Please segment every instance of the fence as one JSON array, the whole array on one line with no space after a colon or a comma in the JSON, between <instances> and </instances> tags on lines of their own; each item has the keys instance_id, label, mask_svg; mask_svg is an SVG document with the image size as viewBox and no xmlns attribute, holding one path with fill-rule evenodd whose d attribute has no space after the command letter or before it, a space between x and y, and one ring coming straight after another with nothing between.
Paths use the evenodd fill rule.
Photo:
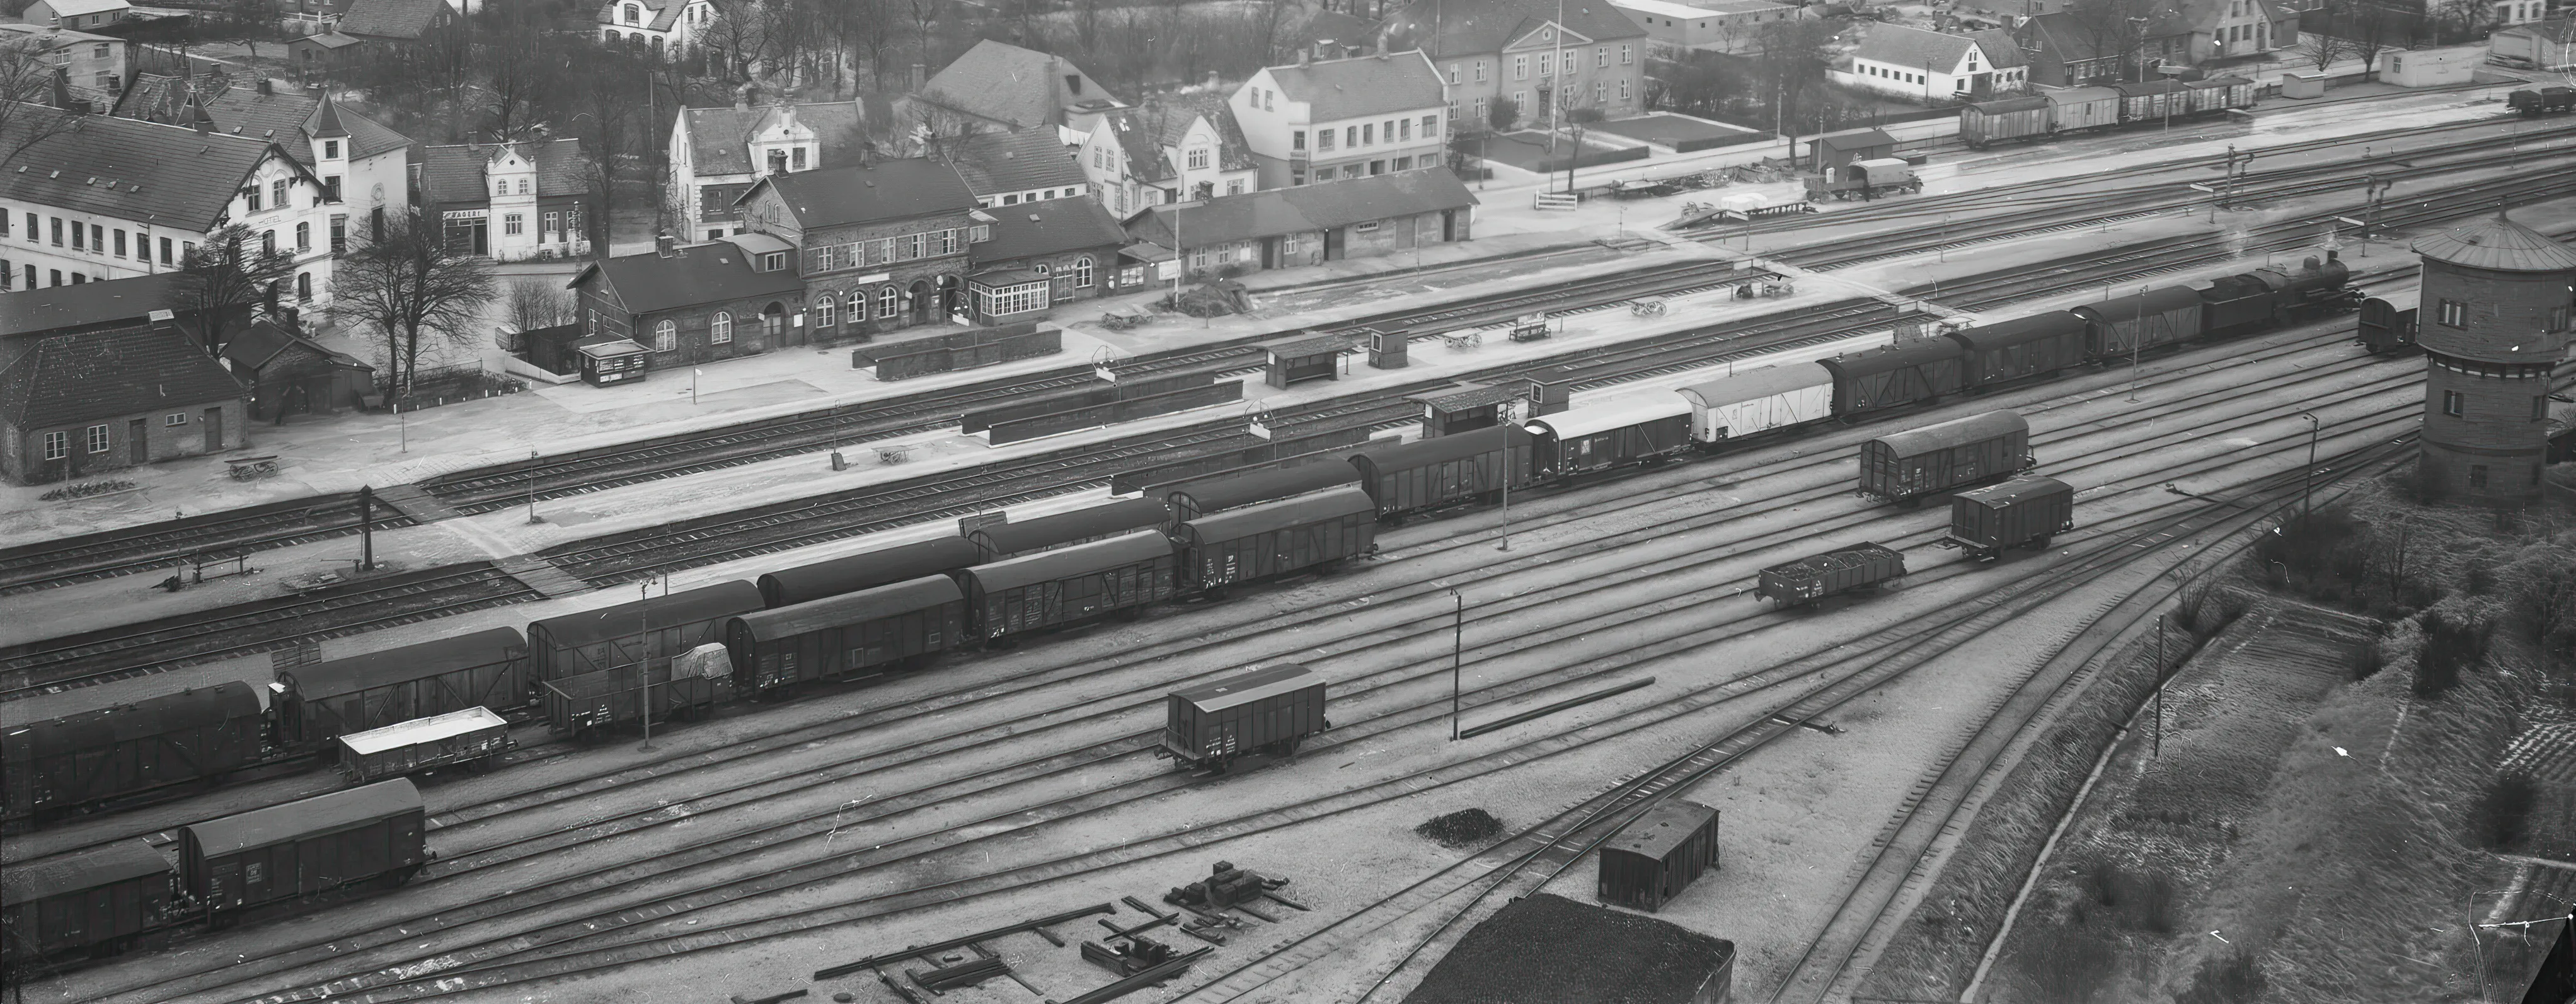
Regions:
<instances>
[{"instance_id":1,"label":"fence","mask_svg":"<svg viewBox=\"0 0 2576 1004\"><path fill-rule=\"evenodd\" d=\"M1095 405L1079 409L1005 422L991 426L989 440L992 445L1001 445L1082 429L1113 424L1240 400L1243 393L1242 381L1236 380L1128 400Z\"/></svg>"},{"instance_id":2,"label":"fence","mask_svg":"<svg viewBox=\"0 0 2576 1004\"><path fill-rule=\"evenodd\" d=\"M1123 382L1103 387L1086 388L1026 398L1011 404L967 413L961 418L961 431L968 434L984 431L997 424L1043 416L1049 414L1173 392L1213 384L1217 373L1211 370L1177 374L1138 381Z\"/></svg>"}]
</instances>

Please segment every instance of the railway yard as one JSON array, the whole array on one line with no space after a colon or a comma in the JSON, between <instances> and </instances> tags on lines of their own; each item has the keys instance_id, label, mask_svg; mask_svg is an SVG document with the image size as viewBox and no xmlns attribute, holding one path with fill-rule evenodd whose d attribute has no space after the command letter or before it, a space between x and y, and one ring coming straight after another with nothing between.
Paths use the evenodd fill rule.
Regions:
<instances>
[{"instance_id":1,"label":"railway yard","mask_svg":"<svg viewBox=\"0 0 2576 1004\"><path fill-rule=\"evenodd\" d=\"M1680 197L1548 219L1499 186L1478 212L1536 218L1585 240L1496 258L1262 288L1248 313L1113 331L1066 312L1063 354L892 384L836 374L837 355L782 352L757 361L800 389L703 409L660 396L583 417L528 396L285 432L286 477L231 485L172 469L141 474L149 496L56 505L15 487L0 504L0 734L8 735L10 910L45 895L135 897L147 919L68 922L12 912L10 1000L135 1004L336 1001L994 1001L1385 1002L1431 992L1478 925L1543 892L1726 941L1720 1001L2059 1000L2047 939L2073 883L2159 790L2138 722L2165 748L2164 679L2261 689L2269 661L2420 629L2300 606L2251 553L2320 512L2383 512L2426 448L2428 358L2414 343L2422 241L2503 215L2576 261L2576 117L2511 115L2494 89L2400 98L2376 118L2279 112L1932 155L1921 192L1700 227L1664 227ZM2530 980L2525 922L2566 915L2568 864L2501 850L2464 865L2486 928L2448 936L2388 1000L2471 1000L2486 981ZM2216 914L2290 986L2302 942L2255 906L2185 887L2178 930ZM2247 770L2331 778L2310 744L2411 767L2402 710L2379 747L2284 727ZM1242 381L1216 403L1007 441L1002 429L1091 405ZM2086 1000L2169 999L2234 941L2168 951L2083 989ZM2496 538L2545 549L2576 505L2564 462ZM1633 845L1673 859L1708 855L1670 885L1614 891L1610 861ZM2299 699L2356 722L2335 652L2298 665ZM2202 875L2271 875L2280 823L2243 809L2263 854L2212 851ZM2270 598L2197 657L2193 614L2222 595ZM2548 420L2563 441L2576 354L2544 361ZM2487 533L2488 510L2455 498L2407 519ZM1661 844L1652 823L1700 806L1713 833ZM2200 761L2237 731L2172 740ZM1373 366L1372 344L1405 348L1403 368ZM1426 820L1488 822L1445 841Z\"/></svg>"}]
</instances>

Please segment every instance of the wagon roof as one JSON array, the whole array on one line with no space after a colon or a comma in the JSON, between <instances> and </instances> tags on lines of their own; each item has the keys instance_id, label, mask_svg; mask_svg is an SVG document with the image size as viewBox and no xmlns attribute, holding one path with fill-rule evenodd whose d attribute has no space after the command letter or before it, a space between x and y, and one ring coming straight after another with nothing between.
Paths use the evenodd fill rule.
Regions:
<instances>
[{"instance_id":1,"label":"wagon roof","mask_svg":"<svg viewBox=\"0 0 2576 1004\"><path fill-rule=\"evenodd\" d=\"M129 879L176 871L167 858L139 839L0 871L0 894L12 905L98 888Z\"/></svg>"},{"instance_id":2,"label":"wagon roof","mask_svg":"<svg viewBox=\"0 0 2576 1004\"><path fill-rule=\"evenodd\" d=\"M1160 530L1148 529L1089 543L1004 560L966 570L982 590L988 593L1115 568L1173 555L1170 539Z\"/></svg>"},{"instance_id":3,"label":"wagon roof","mask_svg":"<svg viewBox=\"0 0 2576 1004\"><path fill-rule=\"evenodd\" d=\"M1958 358L1962 350L1956 343L1944 338L1929 338L1921 341L1876 349L1820 361L1821 364L1847 376L1865 376L1894 371L1941 360Z\"/></svg>"},{"instance_id":4,"label":"wagon roof","mask_svg":"<svg viewBox=\"0 0 2576 1004\"><path fill-rule=\"evenodd\" d=\"M1543 426L1560 439L1574 438L1655 420L1687 414L1690 410L1688 402L1679 397L1658 391L1572 409L1532 419L1531 424Z\"/></svg>"},{"instance_id":5,"label":"wagon roof","mask_svg":"<svg viewBox=\"0 0 2576 1004\"><path fill-rule=\"evenodd\" d=\"M415 786L407 779L398 778L185 827L203 855L210 857L306 837L325 834L420 810L423 803Z\"/></svg>"},{"instance_id":6,"label":"wagon roof","mask_svg":"<svg viewBox=\"0 0 2576 1004\"><path fill-rule=\"evenodd\" d=\"M2073 489L2064 482L2044 476L2027 476L2003 483L1958 494L1955 498L1975 504L1989 506L2002 506L2054 494L2073 494Z\"/></svg>"},{"instance_id":7,"label":"wagon roof","mask_svg":"<svg viewBox=\"0 0 2576 1004\"><path fill-rule=\"evenodd\" d=\"M2073 333L2079 335L2087 328L2084 319L2067 311L2052 311L1969 328L1954 333L1950 336L1980 351L2018 345L2032 341Z\"/></svg>"},{"instance_id":8,"label":"wagon roof","mask_svg":"<svg viewBox=\"0 0 2576 1004\"><path fill-rule=\"evenodd\" d=\"M1203 712L1212 712L1242 705L1259 699L1326 684L1324 678L1301 664L1283 663L1174 692L1170 695L1191 704Z\"/></svg>"},{"instance_id":9,"label":"wagon roof","mask_svg":"<svg viewBox=\"0 0 2576 1004\"><path fill-rule=\"evenodd\" d=\"M2044 95L2044 99L2059 105L2077 104L2108 99L2114 99L2120 96L2120 92L2113 88L2097 86L2067 88L2048 92Z\"/></svg>"},{"instance_id":10,"label":"wagon roof","mask_svg":"<svg viewBox=\"0 0 2576 1004\"><path fill-rule=\"evenodd\" d=\"M778 586L785 594L813 598L832 596L971 567L982 559L982 552L962 536L943 536L908 545L869 551L767 573L760 578Z\"/></svg>"},{"instance_id":11,"label":"wagon roof","mask_svg":"<svg viewBox=\"0 0 2576 1004\"><path fill-rule=\"evenodd\" d=\"M757 587L748 581L736 580L686 591L533 622L529 631L532 641L542 628L551 644L560 647L575 647L638 633L647 628L667 628L763 608Z\"/></svg>"},{"instance_id":12,"label":"wagon roof","mask_svg":"<svg viewBox=\"0 0 2576 1004\"><path fill-rule=\"evenodd\" d=\"M2096 303L2082 304L2069 309L2074 312L2107 323L2115 323L2125 320L2133 321L2142 315L2162 314L2198 306L2203 301L2198 290L2185 286L2156 287L2140 294L2132 294Z\"/></svg>"},{"instance_id":13,"label":"wagon roof","mask_svg":"<svg viewBox=\"0 0 2576 1004\"><path fill-rule=\"evenodd\" d=\"M1715 808L1675 798L1665 801L1651 808L1622 830L1605 847L1662 861L1720 812Z\"/></svg>"},{"instance_id":14,"label":"wagon roof","mask_svg":"<svg viewBox=\"0 0 2576 1004\"><path fill-rule=\"evenodd\" d=\"M420 679L513 658L513 648L524 652L525 640L518 630L506 626L277 671L277 680L292 683L297 694L307 700L332 697L398 682Z\"/></svg>"},{"instance_id":15,"label":"wagon roof","mask_svg":"<svg viewBox=\"0 0 2576 1004\"><path fill-rule=\"evenodd\" d=\"M492 711L479 706L403 722L341 736L339 740L352 751L362 755L371 755L385 750L497 728L507 729L507 722Z\"/></svg>"},{"instance_id":16,"label":"wagon roof","mask_svg":"<svg viewBox=\"0 0 2576 1004\"><path fill-rule=\"evenodd\" d=\"M2418 309L2420 305L2421 286L2410 286L2406 288L2393 290L2368 298L2371 301L2377 301L2392 309L2400 311Z\"/></svg>"},{"instance_id":17,"label":"wagon roof","mask_svg":"<svg viewBox=\"0 0 2576 1004\"><path fill-rule=\"evenodd\" d=\"M1353 484L1325 492L1270 501L1199 518L1183 525L1184 531L1202 544L1236 540L1293 526L1322 522L1374 511L1374 503L1365 491Z\"/></svg>"},{"instance_id":18,"label":"wagon roof","mask_svg":"<svg viewBox=\"0 0 2576 1004\"><path fill-rule=\"evenodd\" d=\"M37 756L109 746L123 740L218 724L229 720L258 718L262 711L260 697L246 682L226 681L211 687L200 687L20 725L0 732L0 741L11 747L28 745Z\"/></svg>"},{"instance_id":19,"label":"wagon roof","mask_svg":"<svg viewBox=\"0 0 2576 1004\"><path fill-rule=\"evenodd\" d=\"M1381 471L1406 469L1454 460L1503 449L1506 442L1525 443L1529 437L1519 426L1507 423L1457 434L1418 440L1389 447L1368 449L1358 453Z\"/></svg>"},{"instance_id":20,"label":"wagon roof","mask_svg":"<svg viewBox=\"0 0 2576 1004\"><path fill-rule=\"evenodd\" d=\"M1681 396L1699 407L1708 408L1754 400L1796 390L1831 385L1831 374L1815 365L1801 363L1790 365L1774 365L1748 370L1707 382L1683 386L1677 389Z\"/></svg>"},{"instance_id":21,"label":"wagon roof","mask_svg":"<svg viewBox=\"0 0 2576 1004\"><path fill-rule=\"evenodd\" d=\"M1999 410L1891 434L1875 440L1899 457L1913 456L1989 439L2015 432L2028 432L2027 422L2014 411Z\"/></svg>"},{"instance_id":22,"label":"wagon roof","mask_svg":"<svg viewBox=\"0 0 2576 1004\"><path fill-rule=\"evenodd\" d=\"M733 619L746 627L753 639L764 641L799 635L826 628L853 625L963 600L963 594L955 580L944 574L932 574L909 580L772 609L745 613Z\"/></svg>"},{"instance_id":23,"label":"wagon roof","mask_svg":"<svg viewBox=\"0 0 2576 1004\"><path fill-rule=\"evenodd\" d=\"M1146 497L1188 496L1199 513L1208 513L1255 503L1283 499L1355 483L1361 479L1358 471L1347 462L1336 458L1322 461L1186 482L1149 489Z\"/></svg>"},{"instance_id":24,"label":"wagon roof","mask_svg":"<svg viewBox=\"0 0 2576 1004\"><path fill-rule=\"evenodd\" d=\"M2196 89L2250 85L2256 82L2241 76L2229 75L2209 77L2195 81L2184 81L2184 87Z\"/></svg>"},{"instance_id":25,"label":"wagon roof","mask_svg":"<svg viewBox=\"0 0 2576 1004\"><path fill-rule=\"evenodd\" d=\"M1992 115L2005 114L2049 108L2052 102L2046 97L2018 97L1978 103L1973 103L1968 106L1981 114Z\"/></svg>"},{"instance_id":26,"label":"wagon roof","mask_svg":"<svg viewBox=\"0 0 2576 1004\"><path fill-rule=\"evenodd\" d=\"M981 537L990 550L1005 555L1034 551L1066 542L1096 538L1127 530L1168 525L1172 514L1165 499L1150 497L1120 501L1046 516L1019 523L1009 523L978 528L971 536Z\"/></svg>"}]
</instances>

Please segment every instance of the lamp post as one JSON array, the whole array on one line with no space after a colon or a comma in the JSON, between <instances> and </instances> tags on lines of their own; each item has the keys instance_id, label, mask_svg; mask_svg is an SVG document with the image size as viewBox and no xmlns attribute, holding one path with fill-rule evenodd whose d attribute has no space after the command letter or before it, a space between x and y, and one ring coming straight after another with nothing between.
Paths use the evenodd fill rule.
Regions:
<instances>
[{"instance_id":1,"label":"lamp post","mask_svg":"<svg viewBox=\"0 0 2576 1004\"><path fill-rule=\"evenodd\" d=\"M2302 515L2312 512L2312 488L2316 462L2316 453L2321 422L2313 413L2302 413L2301 417L2309 421L2311 425L2311 432L2306 470L2303 479Z\"/></svg>"},{"instance_id":2,"label":"lamp post","mask_svg":"<svg viewBox=\"0 0 2576 1004\"><path fill-rule=\"evenodd\" d=\"M2148 291L2148 287L2142 283L2138 296L2135 326L2133 334L2132 383L2131 391L2128 401L2133 404L2139 401L2140 367L2144 337L2143 322L2144 297Z\"/></svg>"},{"instance_id":3,"label":"lamp post","mask_svg":"<svg viewBox=\"0 0 2576 1004\"><path fill-rule=\"evenodd\" d=\"M639 716L643 738L637 751L648 753L656 751L650 736L651 705L650 652L654 635L649 625L650 608L639 609L638 669L641 688L639 699ZM651 580L647 579L639 583L640 596L649 600L651 593Z\"/></svg>"},{"instance_id":4,"label":"lamp post","mask_svg":"<svg viewBox=\"0 0 2576 1004\"><path fill-rule=\"evenodd\" d=\"M535 510L533 496L536 477L536 472L532 466L525 484L525 488L527 512L527 523L531 525L542 523L542 519ZM532 447L530 458L533 464L539 457L539 451Z\"/></svg>"},{"instance_id":5,"label":"lamp post","mask_svg":"<svg viewBox=\"0 0 2576 1004\"><path fill-rule=\"evenodd\" d=\"M1453 617L1453 663L1452 742L1460 738L1461 697L1463 673L1463 596L1453 587L1449 591L1455 601L1455 611Z\"/></svg>"}]
</instances>

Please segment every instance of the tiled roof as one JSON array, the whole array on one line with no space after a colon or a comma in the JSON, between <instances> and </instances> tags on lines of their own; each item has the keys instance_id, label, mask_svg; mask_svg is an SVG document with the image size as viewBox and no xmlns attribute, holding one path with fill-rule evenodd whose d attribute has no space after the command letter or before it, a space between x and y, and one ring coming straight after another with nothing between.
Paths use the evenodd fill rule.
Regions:
<instances>
[{"instance_id":1,"label":"tiled roof","mask_svg":"<svg viewBox=\"0 0 2576 1004\"><path fill-rule=\"evenodd\" d=\"M220 357L254 370L264 369L279 363L290 364L304 360L319 360L343 367L372 370L371 366L351 356L328 348L288 330L269 319L263 318L225 343Z\"/></svg>"},{"instance_id":2,"label":"tiled roof","mask_svg":"<svg viewBox=\"0 0 2576 1004\"><path fill-rule=\"evenodd\" d=\"M196 231L210 230L255 168L268 157L274 145L248 137L198 133L190 129L94 114L80 119L71 129L40 139L0 171L0 198L137 221L154 220ZM30 130L48 126L63 112L30 104L0 123L0 149L11 148Z\"/></svg>"},{"instance_id":3,"label":"tiled roof","mask_svg":"<svg viewBox=\"0 0 2576 1004\"><path fill-rule=\"evenodd\" d=\"M1301 48L1330 40L1336 45L1365 47L1373 46L1382 23L1339 10L1317 10L1298 31L1296 47Z\"/></svg>"},{"instance_id":4,"label":"tiled roof","mask_svg":"<svg viewBox=\"0 0 2576 1004\"><path fill-rule=\"evenodd\" d=\"M449 10L446 0L355 0L336 26L337 32L348 35L401 39L418 39L436 25L442 12Z\"/></svg>"},{"instance_id":5,"label":"tiled roof","mask_svg":"<svg viewBox=\"0 0 2576 1004\"><path fill-rule=\"evenodd\" d=\"M182 334L146 326L50 337L41 341L0 376L0 419L22 430L53 428L169 407L182 408L243 397L244 387Z\"/></svg>"},{"instance_id":6,"label":"tiled roof","mask_svg":"<svg viewBox=\"0 0 2576 1004\"><path fill-rule=\"evenodd\" d=\"M1194 121L1205 116L1219 135L1218 169L1226 171L1251 170L1257 167L1240 127L1224 97L1214 94L1197 94L1156 101L1140 108L1120 109L1104 114L1101 127L1110 129L1128 158L1130 175L1150 184L1176 178L1174 165L1164 151L1180 147Z\"/></svg>"},{"instance_id":7,"label":"tiled roof","mask_svg":"<svg viewBox=\"0 0 2576 1004\"><path fill-rule=\"evenodd\" d=\"M2483 218L2464 227L2419 239L2412 245L2420 256L2462 266L2497 271L2532 272L2576 271L2576 250L2507 218L2501 210L2495 216Z\"/></svg>"},{"instance_id":8,"label":"tiled roof","mask_svg":"<svg viewBox=\"0 0 2576 1004\"><path fill-rule=\"evenodd\" d=\"M735 245L719 241L676 248L668 258L654 252L608 258L589 265L569 284L576 288L593 281L604 282L618 301L631 313L642 314L690 306L764 296L800 297L804 284L794 268L765 273L754 271L746 253Z\"/></svg>"},{"instance_id":9,"label":"tiled roof","mask_svg":"<svg viewBox=\"0 0 2576 1004\"><path fill-rule=\"evenodd\" d=\"M2001 29L1984 29L1969 33L1968 37L1977 43L1990 68L2011 68L2025 66L2027 61L2024 54L2010 33Z\"/></svg>"},{"instance_id":10,"label":"tiled roof","mask_svg":"<svg viewBox=\"0 0 2576 1004\"><path fill-rule=\"evenodd\" d=\"M202 106L218 132L276 141L293 158L310 168L314 162L310 139L322 135L323 108L329 104L348 144L350 159L362 159L410 146L410 139L338 102L318 96L283 89L262 95L255 84L218 81L194 88ZM133 116L172 125L186 125L184 103L187 84L171 81L155 101L132 108Z\"/></svg>"},{"instance_id":11,"label":"tiled roof","mask_svg":"<svg viewBox=\"0 0 2576 1004\"><path fill-rule=\"evenodd\" d=\"M1182 237L1188 244L1241 241L1334 228L1357 223L1476 205L1477 199L1447 167L1428 169L1219 197L1183 206L1157 205L1128 223L1130 236L1170 246L1172 217L1179 214Z\"/></svg>"},{"instance_id":12,"label":"tiled roof","mask_svg":"<svg viewBox=\"0 0 2576 1004\"><path fill-rule=\"evenodd\" d=\"M424 147L419 170L424 201L431 204L455 202L466 203L488 201L486 171L500 147L470 144ZM589 166L575 138L516 143L523 155L534 159L537 196L581 195L590 192Z\"/></svg>"},{"instance_id":13,"label":"tiled roof","mask_svg":"<svg viewBox=\"0 0 2576 1004\"><path fill-rule=\"evenodd\" d=\"M670 32L690 0L611 0L601 6L597 19L601 24L622 27L645 27L655 31ZM625 2L637 2L655 13L648 24L630 26L620 24L617 19L618 8Z\"/></svg>"},{"instance_id":14,"label":"tiled roof","mask_svg":"<svg viewBox=\"0 0 2576 1004\"><path fill-rule=\"evenodd\" d=\"M802 228L816 228L969 210L978 206L973 193L951 165L915 158L794 173L762 179L745 199L765 187L774 188Z\"/></svg>"},{"instance_id":15,"label":"tiled roof","mask_svg":"<svg viewBox=\"0 0 2576 1004\"><path fill-rule=\"evenodd\" d=\"M1061 123L1063 106L1084 99L1109 97L1080 67L1051 55L985 38L925 82L921 94L936 104L1020 128ZM1082 81L1080 93L1074 93L1063 78L1077 75Z\"/></svg>"},{"instance_id":16,"label":"tiled roof","mask_svg":"<svg viewBox=\"0 0 2576 1004\"><path fill-rule=\"evenodd\" d=\"M2101 51L2103 44L2117 46L2117 41L2106 36L2099 39L2082 28L2072 13L2060 12L2037 15L2025 21L2016 31L2017 42L2051 54L2060 61L2089 60L2112 54Z\"/></svg>"},{"instance_id":17,"label":"tiled roof","mask_svg":"<svg viewBox=\"0 0 2576 1004\"><path fill-rule=\"evenodd\" d=\"M755 173L760 168L751 162L747 140L776 121L780 105L752 107L724 106L686 109L684 113L694 170L700 176ZM857 162L864 154L873 131L891 127L892 113L882 97L864 96L850 101L814 102L791 105L796 122L816 132L819 166L836 166Z\"/></svg>"},{"instance_id":18,"label":"tiled roof","mask_svg":"<svg viewBox=\"0 0 2576 1004\"><path fill-rule=\"evenodd\" d=\"M1860 46L1853 54L1856 58L1896 66L1924 68L1929 72L1946 72L1959 65L1972 43L1970 36L1943 33L1888 23L1867 24Z\"/></svg>"},{"instance_id":19,"label":"tiled roof","mask_svg":"<svg viewBox=\"0 0 2576 1004\"><path fill-rule=\"evenodd\" d=\"M1309 121L1325 122L1366 116L1443 108L1445 99L1442 81L1428 59L1418 49L1404 52L1266 68L1287 99L1310 103Z\"/></svg>"},{"instance_id":20,"label":"tiled roof","mask_svg":"<svg viewBox=\"0 0 2576 1004\"><path fill-rule=\"evenodd\" d=\"M990 240L975 245L972 253L978 262L1001 262L1091 248L1115 248L1127 242L1126 232L1096 199L1078 197L1037 201L986 210L993 218Z\"/></svg>"},{"instance_id":21,"label":"tiled roof","mask_svg":"<svg viewBox=\"0 0 2576 1004\"><path fill-rule=\"evenodd\" d=\"M962 142L951 162L970 190L978 196L1084 185L1087 177L1053 125L1015 131L978 133Z\"/></svg>"},{"instance_id":22,"label":"tiled roof","mask_svg":"<svg viewBox=\"0 0 2576 1004\"><path fill-rule=\"evenodd\" d=\"M1558 17L1557 0L1443 0L1439 3L1412 3L1392 17L1393 34L1389 45L1394 48L1420 48L1435 59L1494 53ZM1569 0L1562 7L1567 30L1595 41L1644 37L1648 32L1634 20L1605 1Z\"/></svg>"},{"instance_id":23,"label":"tiled roof","mask_svg":"<svg viewBox=\"0 0 2576 1004\"><path fill-rule=\"evenodd\" d=\"M83 15L129 10L132 5L125 0L50 0L49 6L56 14L64 16Z\"/></svg>"},{"instance_id":24,"label":"tiled roof","mask_svg":"<svg viewBox=\"0 0 2576 1004\"><path fill-rule=\"evenodd\" d=\"M77 328L123 321L141 322L152 310L177 308L177 282L185 273L175 271L128 278L26 290L0 296L0 335Z\"/></svg>"}]
</instances>

